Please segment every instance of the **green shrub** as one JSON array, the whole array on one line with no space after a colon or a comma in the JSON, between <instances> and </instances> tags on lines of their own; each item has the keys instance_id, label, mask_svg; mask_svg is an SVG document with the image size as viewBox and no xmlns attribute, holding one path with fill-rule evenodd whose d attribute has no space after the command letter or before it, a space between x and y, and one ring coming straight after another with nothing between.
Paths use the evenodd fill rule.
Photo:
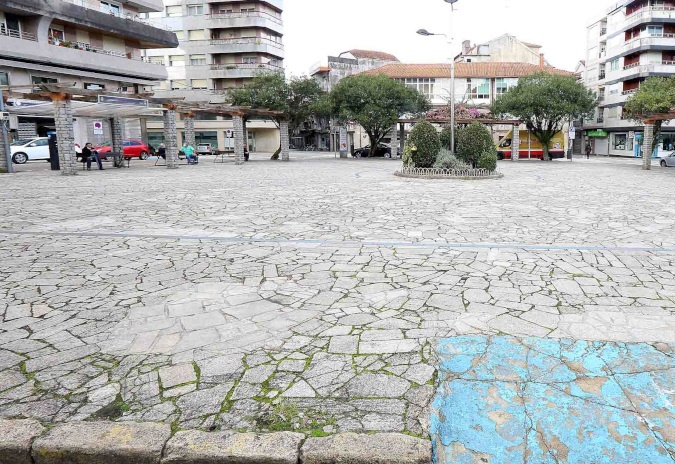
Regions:
<instances>
[{"instance_id":1,"label":"green shrub","mask_svg":"<svg viewBox=\"0 0 675 464\"><path fill-rule=\"evenodd\" d=\"M452 135L451 126L445 126L441 132L440 135L440 139L442 148L452 151Z\"/></svg>"},{"instance_id":2,"label":"green shrub","mask_svg":"<svg viewBox=\"0 0 675 464\"><path fill-rule=\"evenodd\" d=\"M490 132L486 127L479 123L474 123L460 130L457 136L457 155L459 159L476 167L479 158L485 153L494 153L496 156L496 148Z\"/></svg>"},{"instance_id":3,"label":"green shrub","mask_svg":"<svg viewBox=\"0 0 675 464\"><path fill-rule=\"evenodd\" d=\"M478 158L477 166L479 169L483 169L491 171L495 171L497 166L497 155L492 152L485 152Z\"/></svg>"},{"instance_id":4,"label":"green shrub","mask_svg":"<svg viewBox=\"0 0 675 464\"><path fill-rule=\"evenodd\" d=\"M436 130L432 124L427 121L420 121L415 124L408 138L408 144L412 144L417 149L412 151L412 160L415 167L422 168L429 168L433 166L441 147L440 139Z\"/></svg>"},{"instance_id":5,"label":"green shrub","mask_svg":"<svg viewBox=\"0 0 675 464\"><path fill-rule=\"evenodd\" d=\"M464 170L471 169L471 166L465 163L458 159L447 149L443 148L440 152L435 164L434 163L434 168L440 169L455 170Z\"/></svg>"},{"instance_id":6,"label":"green shrub","mask_svg":"<svg viewBox=\"0 0 675 464\"><path fill-rule=\"evenodd\" d=\"M412 158L413 154L413 151L417 150L416 149L411 143L406 143L404 147L402 158L403 165L407 167L414 167L414 163Z\"/></svg>"}]
</instances>

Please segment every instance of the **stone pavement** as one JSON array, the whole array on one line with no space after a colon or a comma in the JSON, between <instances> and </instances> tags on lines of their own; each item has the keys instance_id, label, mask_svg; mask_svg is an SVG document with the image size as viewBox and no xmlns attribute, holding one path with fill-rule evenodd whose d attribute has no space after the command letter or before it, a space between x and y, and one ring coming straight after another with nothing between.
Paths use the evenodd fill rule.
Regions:
<instances>
[{"instance_id":1,"label":"stone pavement","mask_svg":"<svg viewBox=\"0 0 675 464\"><path fill-rule=\"evenodd\" d=\"M675 170L640 171L638 160L499 164L505 178L498 181L426 181L394 178L398 162L383 160L343 160L315 156L289 163L253 162L243 167L206 163L171 171L139 162L127 170L90 171L69 179L43 172L0 177L0 418L36 418L50 423L101 418L167 422L174 427L250 431L297 430L319 435L349 431L405 432L425 437L429 429L430 405L437 382L437 339L461 335L506 335L556 339L675 344L675 206L671 197Z\"/></svg>"}]
</instances>

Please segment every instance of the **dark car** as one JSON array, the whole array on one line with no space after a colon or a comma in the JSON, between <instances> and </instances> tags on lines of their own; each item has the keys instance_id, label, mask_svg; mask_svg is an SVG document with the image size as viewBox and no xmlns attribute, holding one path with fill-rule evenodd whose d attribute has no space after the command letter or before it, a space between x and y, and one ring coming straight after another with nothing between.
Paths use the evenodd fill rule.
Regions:
<instances>
[{"instance_id":1,"label":"dark car","mask_svg":"<svg viewBox=\"0 0 675 464\"><path fill-rule=\"evenodd\" d=\"M371 149L370 145L368 145L359 149L355 150L353 156L357 158L366 157L376 157L381 156L390 158L392 154L391 146L381 143L378 146L376 150L371 155Z\"/></svg>"}]
</instances>

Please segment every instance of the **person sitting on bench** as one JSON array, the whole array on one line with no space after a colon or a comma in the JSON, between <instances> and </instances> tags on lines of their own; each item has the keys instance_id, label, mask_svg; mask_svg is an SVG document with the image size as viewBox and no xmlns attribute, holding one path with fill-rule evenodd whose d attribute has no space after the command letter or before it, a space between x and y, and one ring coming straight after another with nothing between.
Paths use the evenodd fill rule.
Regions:
<instances>
[{"instance_id":1,"label":"person sitting on bench","mask_svg":"<svg viewBox=\"0 0 675 464\"><path fill-rule=\"evenodd\" d=\"M86 162L87 170L91 170L92 157L94 157L100 170L104 170L101 160L97 151L93 150L93 146L91 143L87 142L85 146L82 150L82 156L83 162Z\"/></svg>"},{"instance_id":2,"label":"person sitting on bench","mask_svg":"<svg viewBox=\"0 0 675 464\"><path fill-rule=\"evenodd\" d=\"M182 150L185 154L188 164L198 164L198 158L195 154L195 151L193 147L186 142L185 142L183 146Z\"/></svg>"}]
</instances>

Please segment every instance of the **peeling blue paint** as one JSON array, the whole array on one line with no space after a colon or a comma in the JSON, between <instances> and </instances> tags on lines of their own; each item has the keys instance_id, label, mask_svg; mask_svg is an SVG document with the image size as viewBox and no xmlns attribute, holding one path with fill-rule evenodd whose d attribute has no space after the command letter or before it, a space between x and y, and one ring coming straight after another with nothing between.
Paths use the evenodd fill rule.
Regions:
<instances>
[{"instance_id":1,"label":"peeling blue paint","mask_svg":"<svg viewBox=\"0 0 675 464\"><path fill-rule=\"evenodd\" d=\"M431 424L435 462L439 464L511 463L554 464L562 463L595 464L675 464L675 347L663 344L657 345L504 337L468 336L441 340L438 347L440 383L433 405Z\"/></svg>"}]
</instances>

